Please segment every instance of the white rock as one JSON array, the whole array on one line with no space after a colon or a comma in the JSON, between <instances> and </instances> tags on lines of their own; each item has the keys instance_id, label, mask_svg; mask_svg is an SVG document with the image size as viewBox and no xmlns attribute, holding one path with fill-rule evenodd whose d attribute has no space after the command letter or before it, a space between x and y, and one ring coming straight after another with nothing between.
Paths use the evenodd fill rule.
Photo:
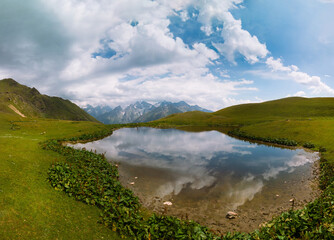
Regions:
<instances>
[{"instance_id":1,"label":"white rock","mask_svg":"<svg viewBox=\"0 0 334 240\"><path fill-rule=\"evenodd\" d=\"M164 205L171 206L172 204L172 202L168 201L167 201L163 203Z\"/></svg>"},{"instance_id":2,"label":"white rock","mask_svg":"<svg viewBox=\"0 0 334 240\"><path fill-rule=\"evenodd\" d=\"M226 215L226 218L231 219L237 218L236 217L238 214L232 211L228 211Z\"/></svg>"}]
</instances>

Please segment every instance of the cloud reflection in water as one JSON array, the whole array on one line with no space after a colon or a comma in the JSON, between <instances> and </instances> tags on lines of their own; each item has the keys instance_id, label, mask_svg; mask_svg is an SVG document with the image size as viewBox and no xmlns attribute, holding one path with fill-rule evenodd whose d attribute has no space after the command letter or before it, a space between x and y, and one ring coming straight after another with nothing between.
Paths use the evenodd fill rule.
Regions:
<instances>
[{"instance_id":1,"label":"cloud reflection in water","mask_svg":"<svg viewBox=\"0 0 334 240\"><path fill-rule=\"evenodd\" d=\"M99 141L83 144L75 144L76 148L94 149L101 153L106 151L106 158L136 166L139 172L143 166L147 166L151 169L158 169L168 172L172 176L150 191L156 196L163 197L172 194L176 195L181 194L183 190L194 190L190 195L196 199L200 199L202 193L198 190L209 189L205 195L220 198L225 198L226 202L230 202L233 209L243 204L248 200L252 200L255 194L261 191L266 181L276 177L282 172L292 172L297 167L312 162L319 156L315 153L310 153L300 149L294 150L276 148L253 144L235 139L216 131L194 133L181 131L173 129L134 128L130 129L121 129L114 132L111 136Z\"/></svg>"}]
</instances>

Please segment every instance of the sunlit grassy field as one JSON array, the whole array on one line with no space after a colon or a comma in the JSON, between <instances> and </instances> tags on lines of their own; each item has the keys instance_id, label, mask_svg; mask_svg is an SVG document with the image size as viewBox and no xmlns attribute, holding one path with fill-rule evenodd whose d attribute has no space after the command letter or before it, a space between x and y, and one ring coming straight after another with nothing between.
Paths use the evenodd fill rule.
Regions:
<instances>
[{"instance_id":1,"label":"sunlit grassy field","mask_svg":"<svg viewBox=\"0 0 334 240\"><path fill-rule=\"evenodd\" d=\"M115 127L91 122L80 122L59 120L22 118L15 115L0 112L0 239L119 239L119 236L103 225L98 223L100 213L98 208L79 202L59 191L55 191L46 180L48 176L47 171L52 163L65 160L62 156L54 152L42 150L39 143L49 139L60 139L77 136ZM213 113L193 112L173 115L151 123L141 124L143 126L175 127L179 128L190 127L207 127L220 129L221 127L238 128L242 131L254 136L291 139L301 144L307 142L315 144L315 150L323 146L327 151L321 154L334 164L334 105L333 99L317 99L313 101L292 98L261 104L250 104L233 107Z\"/></svg>"},{"instance_id":2,"label":"sunlit grassy field","mask_svg":"<svg viewBox=\"0 0 334 240\"><path fill-rule=\"evenodd\" d=\"M52 162L63 160L61 156L53 152L42 150L38 143L51 138L63 138L63 137L80 135L85 132L93 132L107 127L101 124L89 122L78 122L54 120L18 118L8 114L0 114L0 239L118 239L117 235L109 229L98 223L99 217L99 210L95 207L84 204L66 196L63 192L55 191L47 180L47 171Z\"/></svg>"}]
</instances>

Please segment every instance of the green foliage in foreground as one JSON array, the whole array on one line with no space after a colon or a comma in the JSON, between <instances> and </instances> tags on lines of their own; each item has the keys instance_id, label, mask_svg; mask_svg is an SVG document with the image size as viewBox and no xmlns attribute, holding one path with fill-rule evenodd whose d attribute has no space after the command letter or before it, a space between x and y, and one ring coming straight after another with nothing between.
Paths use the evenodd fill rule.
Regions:
<instances>
[{"instance_id":1,"label":"green foliage in foreground","mask_svg":"<svg viewBox=\"0 0 334 240\"><path fill-rule=\"evenodd\" d=\"M49 171L49 181L56 190L60 190L82 202L99 207L102 211L101 216L101 222L122 236L129 236L135 239L246 239L334 239L334 179L333 166L324 159L321 160L321 166L322 174L320 179L321 185L324 190L323 194L316 200L300 210L287 212L267 223L260 229L249 234L241 233L229 233L223 236L216 236L205 227L195 222L182 220L174 217L153 215L147 219L144 218L138 199L131 191L121 186L118 180L118 172L116 167L108 163L103 155L83 150L77 150L62 145L62 141L68 141L69 139L45 141L42 145L44 149L52 150L66 156L66 162L52 165ZM96 134L86 135L70 140L86 140L100 138L109 132L103 132ZM289 139L283 143L292 144Z\"/></svg>"},{"instance_id":2,"label":"green foliage in foreground","mask_svg":"<svg viewBox=\"0 0 334 240\"><path fill-rule=\"evenodd\" d=\"M102 210L101 217L101 222L113 230L118 232L122 236L130 236L136 239L213 239L213 237L206 227L201 226L193 221L185 221L172 217L160 216L152 215L148 220L144 220L143 214L140 210L141 205L139 203L138 198L133 195L132 191L123 187L118 180L118 172L116 167L108 163L103 155L83 150L78 150L68 147L62 145L62 141L56 140L50 140L42 143L42 147L47 150L52 150L66 157L66 162L53 164L49 170L49 180L52 186L57 190L63 191L70 196L74 197L78 200L91 205L95 205ZM86 135L76 138L69 138L73 140L87 140L91 137L95 138L104 136L106 132L96 134ZM191 236L203 236L199 238L194 238Z\"/></svg>"},{"instance_id":3,"label":"green foliage in foreground","mask_svg":"<svg viewBox=\"0 0 334 240\"><path fill-rule=\"evenodd\" d=\"M321 158L321 169L324 177L319 180L324 191L320 197L313 202L308 204L306 207L300 210L286 212L282 214L268 223L261 229L254 233L261 239L334 239L334 175L333 166L329 164L327 160ZM330 182L330 185L326 184Z\"/></svg>"}]
</instances>

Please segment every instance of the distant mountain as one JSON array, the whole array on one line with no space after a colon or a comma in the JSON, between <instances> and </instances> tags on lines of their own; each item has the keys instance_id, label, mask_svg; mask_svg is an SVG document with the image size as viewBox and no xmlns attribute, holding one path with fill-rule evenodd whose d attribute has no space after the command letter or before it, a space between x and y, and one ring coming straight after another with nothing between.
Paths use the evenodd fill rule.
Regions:
<instances>
[{"instance_id":1,"label":"distant mountain","mask_svg":"<svg viewBox=\"0 0 334 240\"><path fill-rule=\"evenodd\" d=\"M184 112L182 111L178 108L173 103L169 103L163 102L160 106L156 107L151 111L141 116L135 120L133 121L136 122L147 122L159 119L175 113L180 113Z\"/></svg>"},{"instance_id":2,"label":"distant mountain","mask_svg":"<svg viewBox=\"0 0 334 240\"><path fill-rule=\"evenodd\" d=\"M30 88L26 86L20 84L12 79L4 79L0 81L0 112L11 114L15 114L22 117L37 117L59 119L68 120L87 121L91 121L98 122L95 118L88 114L79 107L73 103L68 100L63 99L58 97L52 97L45 95L40 94L38 90L34 88Z\"/></svg>"},{"instance_id":3,"label":"distant mountain","mask_svg":"<svg viewBox=\"0 0 334 240\"><path fill-rule=\"evenodd\" d=\"M119 106L109 112L107 112L99 116L97 116L97 119L102 122L106 124L110 124L125 123L123 119L124 113L123 109Z\"/></svg>"},{"instance_id":4,"label":"distant mountain","mask_svg":"<svg viewBox=\"0 0 334 240\"><path fill-rule=\"evenodd\" d=\"M104 114L105 113L112 111L112 108L109 106L100 106L94 107L90 105L88 105L82 109L87 112L87 113L96 118L96 117Z\"/></svg>"},{"instance_id":5,"label":"distant mountain","mask_svg":"<svg viewBox=\"0 0 334 240\"><path fill-rule=\"evenodd\" d=\"M145 114L144 114L135 120L134 122L147 122L156 120L167 116L173 114L177 113L181 113L193 111L212 112L208 110L203 108L202 108L196 105L195 106L191 106L185 102L181 101L177 103L173 103L164 101L160 103L157 107L151 111Z\"/></svg>"},{"instance_id":6,"label":"distant mountain","mask_svg":"<svg viewBox=\"0 0 334 240\"><path fill-rule=\"evenodd\" d=\"M196 105L192 107L183 101L176 103L169 102L165 101L153 105L144 101L139 101L130 105L123 109L123 108L119 106L112 110L96 116L98 120L106 124L129 123L142 122L146 122L156 120L167 116L171 114L192 111L197 111L212 112ZM95 113L102 108L98 106L95 111L93 107L88 110Z\"/></svg>"},{"instance_id":7,"label":"distant mountain","mask_svg":"<svg viewBox=\"0 0 334 240\"><path fill-rule=\"evenodd\" d=\"M106 124L128 123L131 123L144 114L148 113L149 112L155 108L153 105L148 103L144 101L137 101L137 102L128 106L124 109L120 106L119 106L112 110L96 117L100 121Z\"/></svg>"},{"instance_id":8,"label":"distant mountain","mask_svg":"<svg viewBox=\"0 0 334 240\"><path fill-rule=\"evenodd\" d=\"M124 113L123 119L122 119L124 123L127 123L136 122L136 118L137 119L142 116L155 109L155 107L151 104L148 103L144 101L137 101L136 103L132 104L125 108Z\"/></svg>"}]
</instances>

